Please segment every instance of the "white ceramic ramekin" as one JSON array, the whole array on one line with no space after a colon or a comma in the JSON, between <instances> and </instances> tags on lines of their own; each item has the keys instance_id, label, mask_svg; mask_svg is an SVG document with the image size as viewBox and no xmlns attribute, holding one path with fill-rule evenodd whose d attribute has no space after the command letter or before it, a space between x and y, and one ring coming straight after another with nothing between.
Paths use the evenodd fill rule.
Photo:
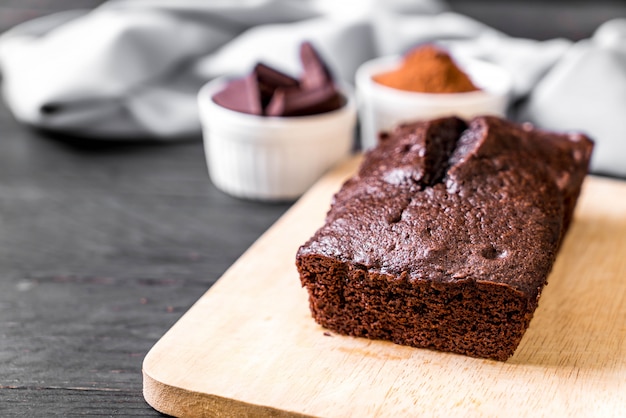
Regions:
<instances>
[{"instance_id":1,"label":"white ceramic ramekin","mask_svg":"<svg viewBox=\"0 0 626 418\"><path fill-rule=\"evenodd\" d=\"M461 93L422 93L410 92L388 87L375 82L372 76L397 68L401 63L401 57L383 57L366 62L359 67L356 74L357 97L361 127L361 144L363 149L372 148L377 142L379 132L389 130L401 123L453 115L468 119L476 116L488 114L502 116L506 113L513 81L508 72L492 64L477 60L457 60L459 67L465 71L480 91Z\"/></svg>"},{"instance_id":2,"label":"white ceramic ramekin","mask_svg":"<svg viewBox=\"0 0 626 418\"><path fill-rule=\"evenodd\" d=\"M217 105L211 98L226 85L227 78L218 78L206 84L199 92L198 98L200 117L202 125L206 158L210 176L214 184L223 191L236 197L259 200L293 200L305 192L324 172L349 155L352 148L356 121L356 105L352 94L346 89L341 89L347 103L338 110L316 115L295 117L266 117L236 112Z\"/></svg>"}]
</instances>

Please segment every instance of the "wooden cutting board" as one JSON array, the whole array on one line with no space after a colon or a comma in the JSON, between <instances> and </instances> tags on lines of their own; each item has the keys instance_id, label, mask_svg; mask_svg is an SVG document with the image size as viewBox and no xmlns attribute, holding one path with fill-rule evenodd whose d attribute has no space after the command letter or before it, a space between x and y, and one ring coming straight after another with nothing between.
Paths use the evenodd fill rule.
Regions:
<instances>
[{"instance_id":1,"label":"wooden cutting board","mask_svg":"<svg viewBox=\"0 0 626 418\"><path fill-rule=\"evenodd\" d=\"M626 413L626 183L588 176L570 229L530 327L513 357L504 363L342 336L321 329L310 317L306 291L301 288L294 264L296 249L321 225L333 193L359 162L353 159L319 181L294 207L257 241L191 309L162 337L146 356L143 364L144 398L158 411L177 416L279 416L308 415L328 417L409 416L621 416Z\"/></svg>"}]
</instances>

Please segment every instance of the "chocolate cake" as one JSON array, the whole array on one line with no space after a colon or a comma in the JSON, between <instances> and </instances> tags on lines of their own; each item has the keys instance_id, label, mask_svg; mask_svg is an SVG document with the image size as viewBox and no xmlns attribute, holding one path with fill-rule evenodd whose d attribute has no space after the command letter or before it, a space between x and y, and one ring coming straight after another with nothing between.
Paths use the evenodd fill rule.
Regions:
<instances>
[{"instance_id":1,"label":"chocolate cake","mask_svg":"<svg viewBox=\"0 0 626 418\"><path fill-rule=\"evenodd\" d=\"M567 228L589 163L593 142L584 135L549 133L493 117L478 117L466 125L462 120L452 117L400 126L390 133L381 135L380 145L366 154L358 173L346 182L335 196L323 227L298 251L296 262L302 285L307 288L312 315L319 324L340 334L386 340L401 344L504 361L513 354L529 324Z\"/></svg>"}]
</instances>

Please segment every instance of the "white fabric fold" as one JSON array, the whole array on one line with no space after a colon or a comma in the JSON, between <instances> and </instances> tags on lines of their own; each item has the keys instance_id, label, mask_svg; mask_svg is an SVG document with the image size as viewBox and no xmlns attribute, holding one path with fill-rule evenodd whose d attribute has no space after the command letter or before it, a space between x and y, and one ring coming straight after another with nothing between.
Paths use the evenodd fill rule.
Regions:
<instances>
[{"instance_id":1,"label":"white fabric fold","mask_svg":"<svg viewBox=\"0 0 626 418\"><path fill-rule=\"evenodd\" d=\"M15 117L22 122L47 129L69 132L89 138L112 139L141 138L175 139L200 132L195 97L200 86L210 78L227 73L243 73L259 58L295 70L297 44L306 39L316 42L340 77L350 81L357 65L375 56L370 26L365 18L378 2L374 1L345 1L339 5L327 0L310 1L274 0L207 1L203 0L119 0L109 2L91 12L79 11L65 12L29 21L0 36L0 70L3 76L3 96ZM444 8L438 0L405 1L383 1L385 9L416 13L439 13ZM352 19L342 19L341 9L351 10Z\"/></svg>"},{"instance_id":2,"label":"white fabric fold","mask_svg":"<svg viewBox=\"0 0 626 418\"><path fill-rule=\"evenodd\" d=\"M377 56L372 35L372 28L368 21L363 19L344 20L325 17L288 24L265 25L250 29L214 53L198 61L196 68L197 74L205 78L211 78L224 74L239 74L250 71L257 62L266 62L277 68L294 75L301 71L298 54L300 44L305 40L311 41L325 58L335 75L347 82L352 82L355 71L360 64Z\"/></svg>"},{"instance_id":3,"label":"white fabric fold","mask_svg":"<svg viewBox=\"0 0 626 418\"><path fill-rule=\"evenodd\" d=\"M580 41L570 49L535 87L522 114L522 118L531 121L541 127L552 130L584 131L597 141L591 161L591 170L626 177L626 19L616 19L601 26L590 40Z\"/></svg>"},{"instance_id":4,"label":"white fabric fold","mask_svg":"<svg viewBox=\"0 0 626 418\"><path fill-rule=\"evenodd\" d=\"M145 92L167 81L175 74L179 76L187 60L217 48L232 38L232 34L220 28L191 21L181 22L178 17L158 10L118 10L114 8L103 8L73 19L38 36L8 33L0 45L0 67L4 76L3 89L4 97L18 120L49 129L68 130L95 136L128 135L165 136L190 130L189 126L176 124L178 117L172 118L172 124L164 132L158 124L159 119L150 120L131 118L136 126L129 126L129 133L122 133L111 117L124 110L134 116L137 97L148 97ZM111 124L90 125L110 118Z\"/></svg>"},{"instance_id":5,"label":"white fabric fold","mask_svg":"<svg viewBox=\"0 0 626 418\"><path fill-rule=\"evenodd\" d=\"M299 72L297 50L303 40L312 40L343 82L352 83L355 70L364 61L382 55L400 54L418 43L435 41L445 43L455 54L476 57L498 64L510 72L514 81L514 99L530 98L521 118L543 127L562 130L580 129L590 134L598 143L593 161L594 170L626 176L626 165L619 162L626 154L622 138L626 136L626 126L621 115L626 111L626 72L625 45L626 21L617 19L602 26L592 40L574 44L564 38L546 41L512 38L468 17L446 11L445 4L436 0L371 0L338 2L333 0L241 0L237 2L222 0L115 0L91 11L71 11L36 19L18 26L0 36L0 67L4 100L17 119L27 124L91 138L109 139L146 138L172 140L198 133L200 129L196 106L196 94L200 86L211 78L225 74L244 74L257 62L262 61L294 74Z\"/></svg>"}]
</instances>

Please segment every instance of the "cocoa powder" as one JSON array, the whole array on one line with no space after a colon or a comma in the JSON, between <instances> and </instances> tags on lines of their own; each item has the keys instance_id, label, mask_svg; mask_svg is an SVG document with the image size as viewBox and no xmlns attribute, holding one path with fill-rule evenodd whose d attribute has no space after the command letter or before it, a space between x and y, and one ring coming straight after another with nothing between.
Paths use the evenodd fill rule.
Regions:
<instances>
[{"instance_id":1,"label":"cocoa powder","mask_svg":"<svg viewBox=\"0 0 626 418\"><path fill-rule=\"evenodd\" d=\"M457 65L447 51L435 45L428 44L416 48L406 54L400 67L391 71L373 76L373 81L386 86L407 91L427 93L459 93L479 90L470 79Z\"/></svg>"}]
</instances>

